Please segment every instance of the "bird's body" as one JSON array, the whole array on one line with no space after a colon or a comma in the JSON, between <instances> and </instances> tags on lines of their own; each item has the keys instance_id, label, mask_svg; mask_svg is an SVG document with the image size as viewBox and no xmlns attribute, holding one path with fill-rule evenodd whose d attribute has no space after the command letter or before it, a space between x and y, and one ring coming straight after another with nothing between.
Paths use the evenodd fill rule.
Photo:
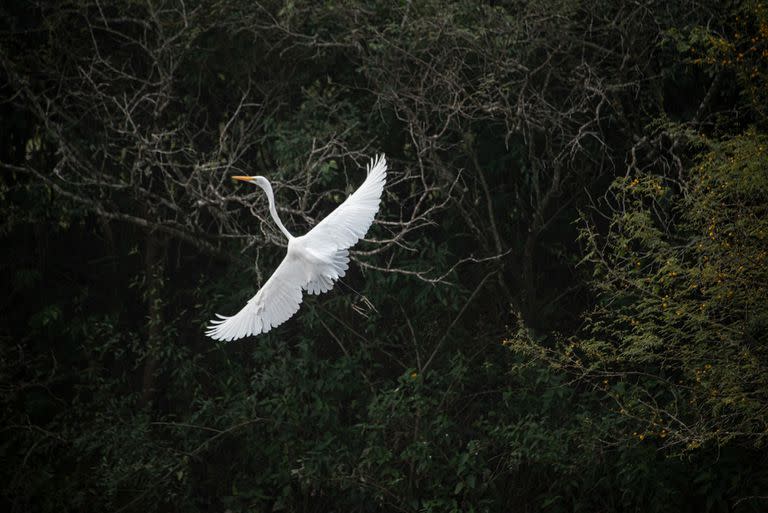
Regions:
<instances>
[{"instance_id":1,"label":"bird's body","mask_svg":"<svg viewBox=\"0 0 768 513\"><path fill-rule=\"evenodd\" d=\"M272 275L239 313L229 317L217 315L220 319L212 321L206 334L215 339L229 341L266 332L284 322L296 313L302 300L302 290L312 294L320 294L331 289L335 281L344 276L349 264L348 249L363 237L372 223L378 208L386 177L386 159L382 156L371 161L365 182L338 207L305 235L295 237L285 228L276 211L272 187L264 177L234 177L240 180L255 183L264 189L269 201L270 212L275 222L288 240L286 256Z\"/></svg>"}]
</instances>

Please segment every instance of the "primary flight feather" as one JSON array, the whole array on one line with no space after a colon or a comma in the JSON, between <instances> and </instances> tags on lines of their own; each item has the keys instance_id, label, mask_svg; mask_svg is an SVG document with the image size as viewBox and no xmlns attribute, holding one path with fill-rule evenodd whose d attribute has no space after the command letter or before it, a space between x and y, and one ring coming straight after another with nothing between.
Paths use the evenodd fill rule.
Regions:
<instances>
[{"instance_id":1,"label":"primary flight feather","mask_svg":"<svg viewBox=\"0 0 768 513\"><path fill-rule=\"evenodd\" d=\"M238 313L230 317L217 315L218 319L212 320L206 332L212 339L230 341L247 336L264 333L286 321L298 311L304 289L311 294L318 294L330 290L336 280L345 275L349 262L348 249L366 234L378 210L386 179L387 165L385 157L381 155L374 158L368 166L366 180L345 201L306 234L295 237L287 230L278 216L270 183L263 176L237 176L232 178L256 184L264 190L268 198L270 214L278 227L288 240L286 255L273 274Z\"/></svg>"}]
</instances>

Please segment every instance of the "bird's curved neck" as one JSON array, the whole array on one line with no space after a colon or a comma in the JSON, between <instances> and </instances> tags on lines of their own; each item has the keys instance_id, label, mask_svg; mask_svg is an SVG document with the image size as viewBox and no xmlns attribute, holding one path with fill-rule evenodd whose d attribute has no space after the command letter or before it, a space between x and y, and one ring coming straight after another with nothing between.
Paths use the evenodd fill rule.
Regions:
<instances>
[{"instance_id":1,"label":"bird's curved neck","mask_svg":"<svg viewBox=\"0 0 768 513\"><path fill-rule=\"evenodd\" d=\"M286 228L282 222L277 212L275 204L274 195L271 185L268 181L265 188L263 187L268 199L269 205L269 210L272 217L274 221L283 234L290 240L294 238L290 232Z\"/></svg>"}]
</instances>

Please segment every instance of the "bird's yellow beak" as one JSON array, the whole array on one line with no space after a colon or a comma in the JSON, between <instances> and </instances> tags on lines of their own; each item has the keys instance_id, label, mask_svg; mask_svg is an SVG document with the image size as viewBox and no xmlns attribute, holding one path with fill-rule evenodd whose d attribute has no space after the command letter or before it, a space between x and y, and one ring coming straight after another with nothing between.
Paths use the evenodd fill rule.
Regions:
<instances>
[{"instance_id":1,"label":"bird's yellow beak","mask_svg":"<svg viewBox=\"0 0 768 513\"><path fill-rule=\"evenodd\" d=\"M252 177L248 176L232 176L232 179L241 181L248 182L252 181Z\"/></svg>"}]
</instances>

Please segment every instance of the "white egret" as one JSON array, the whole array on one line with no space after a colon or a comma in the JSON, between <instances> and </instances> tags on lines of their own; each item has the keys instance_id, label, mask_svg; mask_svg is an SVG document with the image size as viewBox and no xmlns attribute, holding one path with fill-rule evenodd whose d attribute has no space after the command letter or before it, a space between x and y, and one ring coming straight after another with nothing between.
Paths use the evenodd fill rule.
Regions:
<instances>
[{"instance_id":1,"label":"white egret","mask_svg":"<svg viewBox=\"0 0 768 513\"><path fill-rule=\"evenodd\" d=\"M387 165L385 157L381 155L373 159L367 167L367 177L360 187L332 212L306 234L295 237L287 230L277 213L272 188L268 180L262 176L233 176L238 180L254 183L262 188L267 196L270 214L278 227L288 240L286 255L273 274L239 312L233 316L227 317L216 314L219 319L211 321L206 332L212 339L230 341L247 336L265 333L284 322L296 313L302 300L302 290L316 295L332 289L334 281L344 276L349 264L348 249L366 234L378 210L386 177Z\"/></svg>"}]
</instances>

